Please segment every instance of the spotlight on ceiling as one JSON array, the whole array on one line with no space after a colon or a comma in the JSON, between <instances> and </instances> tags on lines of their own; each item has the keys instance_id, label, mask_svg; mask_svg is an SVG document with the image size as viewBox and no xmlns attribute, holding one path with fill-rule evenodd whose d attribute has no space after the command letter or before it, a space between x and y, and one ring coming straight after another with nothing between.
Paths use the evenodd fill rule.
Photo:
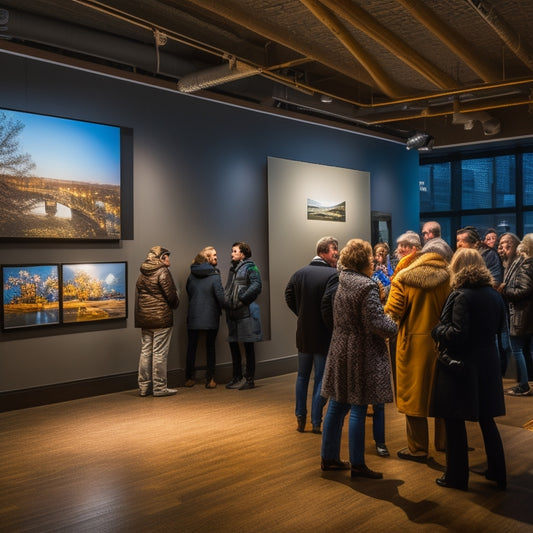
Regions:
<instances>
[{"instance_id":1,"label":"spotlight on ceiling","mask_svg":"<svg viewBox=\"0 0 533 533\"><path fill-rule=\"evenodd\" d=\"M323 103L332 103L333 101L332 97L328 95L322 94L320 97L320 101Z\"/></svg>"},{"instance_id":2,"label":"spotlight on ceiling","mask_svg":"<svg viewBox=\"0 0 533 533\"><path fill-rule=\"evenodd\" d=\"M406 144L406 150L416 149L419 151L428 151L432 150L434 143L434 138L430 135L426 133L417 132L417 133L408 138Z\"/></svg>"},{"instance_id":3,"label":"spotlight on ceiling","mask_svg":"<svg viewBox=\"0 0 533 533\"><path fill-rule=\"evenodd\" d=\"M190 93L247 77L253 76L260 73L260 69L253 67L234 58L230 58L229 63L211 68L184 76L177 82L177 87L180 92L186 93Z\"/></svg>"}]
</instances>

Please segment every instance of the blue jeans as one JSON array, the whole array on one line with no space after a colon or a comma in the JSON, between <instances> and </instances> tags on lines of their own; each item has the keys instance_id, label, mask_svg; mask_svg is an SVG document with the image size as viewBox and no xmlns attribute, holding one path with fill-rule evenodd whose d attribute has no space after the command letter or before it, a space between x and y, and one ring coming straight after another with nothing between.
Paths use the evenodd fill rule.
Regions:
<instances>
[{"instance_id":1,"label":"blue jeans","mask_svg":"<svg viewBox=\"0 0 533 533\"><path fill-rule=\"evenodd\" d=\"M298 355L298 371L296 383L296 405L295 412L296 416L307 416L307 400L308 388L312 369L314 364L314 380L311 407L311 421L313 426L320 426L322 421L322 415L324 406L328 400L321 396L321 388L326 359L326 355L315 353L316 354L299 352Z\"/></svg>"},{"instance_id":2,"label":"blue jeans","mask_svg":"<svg viewBox=\"0 0 533 533\"><path fill-rule=\"evenodd\" d=\"M365 463L364 457L365 443L365 423L366 419L367 405L352 405L344 403L340 403L333 399L330 399L328 408L324 422L321 454L322 458L332 460L340 460L340 449L343 425L347 413L350 412L349 427L349 460L352 465L361 465Z\"/></svg>"},{"instance_id":3,"label":"blue jeans","mask_svg":"<svg viewBox=\"0 0 533 533\"><path fill-rule=\"evenodd\" d=\"M510 341L517 368L517 378L521 386L528 386L528 375L524 351L525 350L529 349L529 344L532 336L510 336Z\"/></svg>"}]
</instances>

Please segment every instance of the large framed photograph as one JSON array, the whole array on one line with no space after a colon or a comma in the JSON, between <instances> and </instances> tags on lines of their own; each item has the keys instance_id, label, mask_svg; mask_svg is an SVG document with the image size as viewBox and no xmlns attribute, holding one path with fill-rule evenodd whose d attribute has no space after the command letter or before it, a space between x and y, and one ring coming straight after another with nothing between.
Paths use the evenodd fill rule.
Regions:
<instances>
[{"instance_id":1,"label":"large framed photograph","mask_svg":"<svg viewBox=\"0 0 533 533\"><path fill-rule=\"evenodd\" d=\"M108 263L87 263L61 264L61 295L62 323L78 323L127 318L127 262L110 262Z\"/></svg>"},{"instance_id":2,"label":"large framed photograph","mask_svg":"<svg viewBox=\"0 0 533 533\"><path fill-rule=\"evenodd\" d=\"M121 127L4 109L0 108L0 205L0 239L120 240L121 236Z\"/></svg>"},{"instance_id":3,"label":"large framed photograph","mask_svg":"<svg viewBox=\"0 0 533 533\"><path fill-rule=\"evenodd\" d=\"M38 326L46 326L60 323L60 313L59 264L43 264L41 265L2 265L2 328L5 330Z\"/></svg>"}]
</instances>

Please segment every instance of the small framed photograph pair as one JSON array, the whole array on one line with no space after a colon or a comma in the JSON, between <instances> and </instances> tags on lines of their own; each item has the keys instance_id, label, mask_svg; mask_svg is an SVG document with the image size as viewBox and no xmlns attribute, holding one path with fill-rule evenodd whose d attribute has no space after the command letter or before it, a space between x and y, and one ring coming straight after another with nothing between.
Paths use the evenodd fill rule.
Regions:
<instances>
[{"instance_id":1,"label":"small framed photograph pair","mask_svg":"<svg viewBox=\"0 0 533 533\"><path fill-rule=\"evenodd\" d=\"M101 321L127 318L127 262L110 262L104 263L27 264L15 265L2 265L2 298L1 317L3 330L77 323Z\"/></svg>"}]
</instances>

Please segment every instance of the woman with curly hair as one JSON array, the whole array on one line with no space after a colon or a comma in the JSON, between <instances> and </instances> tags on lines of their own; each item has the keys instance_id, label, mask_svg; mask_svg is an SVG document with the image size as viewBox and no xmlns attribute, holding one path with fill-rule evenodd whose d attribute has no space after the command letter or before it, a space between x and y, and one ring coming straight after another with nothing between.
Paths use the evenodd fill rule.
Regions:
<instances>
[{"instance_id":1,"label":"woman with curly hair","mask_svg":"<svg viewBox=\"0 0 533 533\"><path fill-rule=\"evenodd\" d=\"M329 404L323 427L321 470L351 470L351 477L382 478L382 474L369 469L365 463L364 453L365 445L365 421L368 404L392 403L393 399L390 362L385 339L394 335L397 330L395 322L384 314L377 283L372 279L373 269L373 257L371 244L360 239L351 239L340 253L339 262L341 266L338 289L335 296L333 310L333 331L322 384L322 396L329 398ZM350 412L349 431L349 444L350 464L340 460L340 448L343 423L348 412Z\"/></svg>"}]
</instances>

